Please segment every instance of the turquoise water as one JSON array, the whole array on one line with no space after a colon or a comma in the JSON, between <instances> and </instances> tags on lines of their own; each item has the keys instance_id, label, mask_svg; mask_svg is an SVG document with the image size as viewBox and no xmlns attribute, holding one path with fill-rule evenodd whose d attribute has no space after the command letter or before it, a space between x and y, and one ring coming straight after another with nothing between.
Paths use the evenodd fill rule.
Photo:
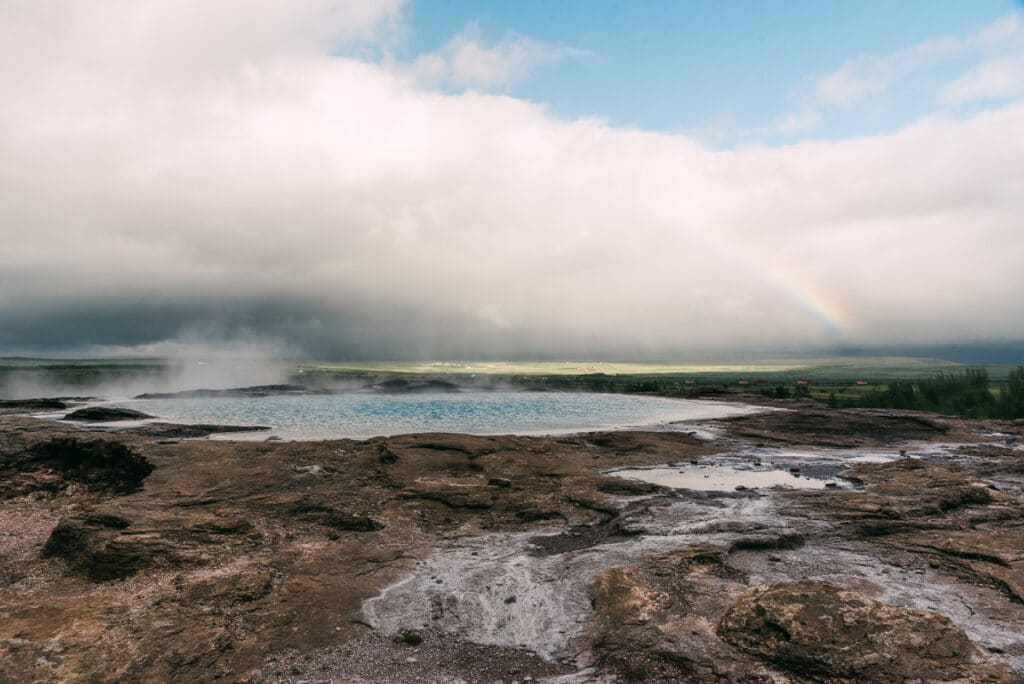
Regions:
<instances>
[{"instance_id":1,"label":"turquoise water","mask_svg":"<svg viewBox=\"0 0 1024 684\"><path fill-rule=\"evenodd\" d=\"M465 391L460 393L395 395L355 392L328 395L221 398L179 398L117 402L119 406L137 409L171 422L272 426L273 431L248 434L249 439L262 439L271 434L288 439L361 438L417 432L453 432L483 434L554 434L631 427L651 427L682 420L701 420L747 413L757 409L740 405L706 401L693 401L632 395L544 392ZM232 435L236 440L247 435Z\"/></svg>"}]
</instances>

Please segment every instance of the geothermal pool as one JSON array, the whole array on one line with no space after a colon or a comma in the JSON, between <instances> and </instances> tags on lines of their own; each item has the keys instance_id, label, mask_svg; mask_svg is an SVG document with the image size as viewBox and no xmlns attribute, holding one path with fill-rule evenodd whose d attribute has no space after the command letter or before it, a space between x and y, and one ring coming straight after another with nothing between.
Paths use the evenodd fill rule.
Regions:
<instances>
[{"instance_id":1,"label":"geothermal pool","mask_svg":"<svg viewBox=\"0 0 1024 684\"><path fill-rule=\"evenodd\" d=\"M634 395L555 392L462 391L457 393L400 395L356 392L322 395L154 399L114 402L109 404L139 410L171 422L271 426L272 432L232 434L231 439L263 439L272 434L288 439L362 438L417 432L453 432L479 434L561 434L594 430L664 426L675 421L705 420L760 411L764 408L709 401L694 401Z\"/></svg>"}]
</instances>

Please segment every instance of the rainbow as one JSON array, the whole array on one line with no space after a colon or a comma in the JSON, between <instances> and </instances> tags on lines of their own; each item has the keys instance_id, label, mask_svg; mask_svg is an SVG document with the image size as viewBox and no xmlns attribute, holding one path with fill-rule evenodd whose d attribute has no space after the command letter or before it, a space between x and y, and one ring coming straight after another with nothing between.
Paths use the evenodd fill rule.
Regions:
<instances>
[{"instance_id":1,"label":"rainbow","mask_svg":"<svg viewBox=\"0 0 1024 684\"><path fill-rule=\"evenodd\" d=\"M778 259L773 262L766 262L764 253L754 253L749 246L737 240L715 236L714 240L705 237L704 243L706 247L721 255L723 259L738 260L741 266L751 273L759 274L764 282L787 300L793 303L820 324L824 330L833 337L835 342L843 341L849 336L853 328L852 318L840 299L821 284L806 277L801 271Z\"/></svg>"},{"instance_id":2,"label":"rainbow","mask_svg":"<svg viewBox=\"0 0 1024 684\"><path fill-rule=\"evenodd\" d=\"M784 268L779 265L768 265L760 264L761 271L767 281L816 320L829 332L837 338L845 338L853 327L849 313L838 298L825 287L806 278L791 268Z\"/></svg>"}]
</instances>

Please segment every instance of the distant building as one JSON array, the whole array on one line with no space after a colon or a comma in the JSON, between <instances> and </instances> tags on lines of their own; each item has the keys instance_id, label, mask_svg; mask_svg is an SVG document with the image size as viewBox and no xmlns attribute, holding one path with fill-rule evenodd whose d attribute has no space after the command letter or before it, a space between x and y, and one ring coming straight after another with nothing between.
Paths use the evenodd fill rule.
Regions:
<instances>
[{"instance_id":1,"label":"distant building","mask_svg":"<svg viewBox=\"0 0 1024 684\"><path fill-rule=\"evenodd\" d=\"M748 385L750 381L746 380L739 380L738 383L740 385Z\"/></svg>"},{"instance_id":2,"label":"distant building","mask_svg":"<svg viewBox=\"0 0 1024 684\"><path fill-rule=\"evenodd\" d=\"M809 381L804 379L799 379L801 380L797 380L796 384L799 385L810 385Z\"/></svg>"},{"instance_id":3,"label":"distant building","mask_svg":"<svg viewBox=\"0 0 1024 684\"><path fill-rule=\"evenodd\" d=\"M695 384L695 381L691 379L686 379L685 381L684 379L684 384L688 385L692 385Z\"/></svg>"},{"instance_id":4,"label":"distant building","mask_svg":"<svg viewBox=\"0 0 1024 684\"><path fill-rule=\"evenodd\" d=\"M869 385L869 381L865 380L858 380L854 383L859 386L864 386Z\"/></svg>"}]
</instances>

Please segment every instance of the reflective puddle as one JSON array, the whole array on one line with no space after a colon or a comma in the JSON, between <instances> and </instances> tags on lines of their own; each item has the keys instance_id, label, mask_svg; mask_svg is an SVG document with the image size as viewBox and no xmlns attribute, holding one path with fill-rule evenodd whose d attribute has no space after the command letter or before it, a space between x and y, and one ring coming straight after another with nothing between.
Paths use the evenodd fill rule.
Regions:
<instances>
[{"instance_id":1,"label":"reflective puddle","mask_svg":"<svg viewBox=\"0 0 1024 684\"><path fill-rule=\"evenodd\" d=\"M633 468L614 471L609 474L629 479L638 480L672 488L711 491L732 491L736 490L780 487L801 489L848 488L850 484L838 479L813 477L775 468L747 467L735 467L723 465L692 465L688 466L666 466L651 468Z\"/></svg>"}]
</instances>

